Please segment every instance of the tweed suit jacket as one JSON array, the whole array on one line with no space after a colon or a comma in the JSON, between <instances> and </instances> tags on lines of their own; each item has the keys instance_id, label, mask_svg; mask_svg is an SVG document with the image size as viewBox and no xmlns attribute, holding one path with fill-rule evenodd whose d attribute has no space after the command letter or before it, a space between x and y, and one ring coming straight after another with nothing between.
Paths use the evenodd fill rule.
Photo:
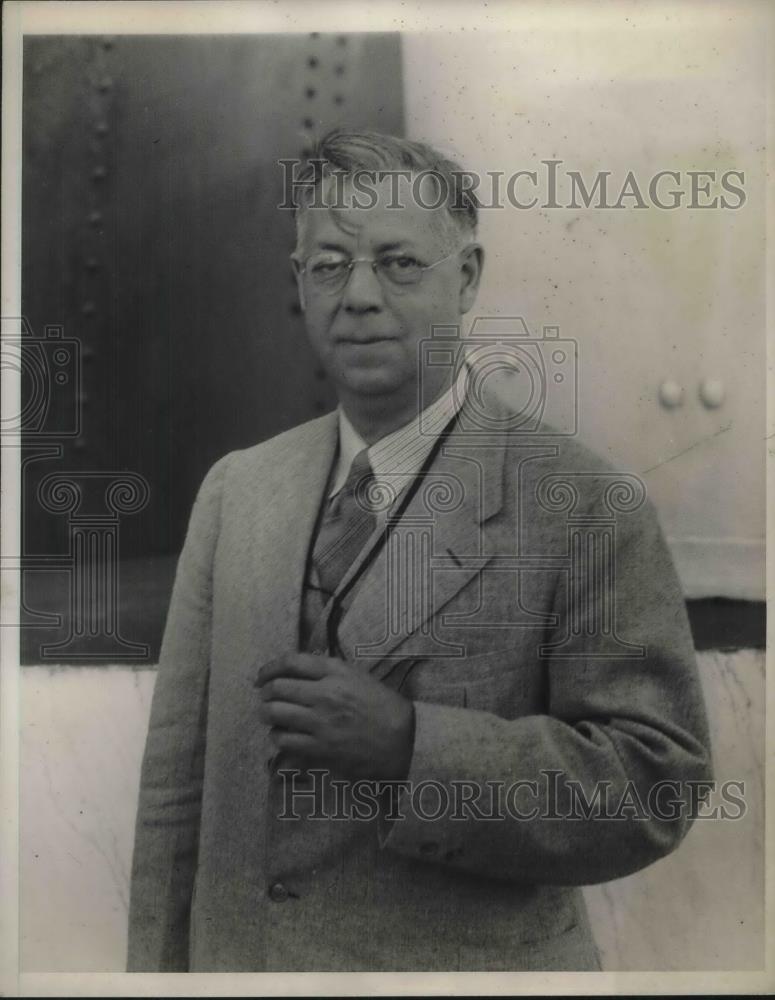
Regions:
<instances>
[{"instance_id":1,"label":"tweed suit jacket","mask_svg":"<svg viewBox=\"0 0 775 1000\"><path fill-rule=\"evenodd\" d=\"M359 818L284 819L267 726L259 722L255 675L261 664L298 647L302 583L323 492L336 451L337 416L330 413L253 448L226 455L209 471L196 500L178 567L161 654L142 770L132 873L128 965L130 971L576 970L600 967L579 887L628 875L675 849L692 823L685 808L656 812L648 807L654 787L668 787L673 805L685 803L689 783L712 778L707 724L683 598L654 510L634 478L621 475L574 440L545 429L478 434L465 424L465 407L398 525L354 589L337 634L346 659L414 700L415 734L410 771L395 814ZM581 789L589 804L602 787L612 808L567 819ZM482 788L510 798L512 808L490 819ZM455 809L461 788L475 804Z\"/></svg>"}]
</instances>

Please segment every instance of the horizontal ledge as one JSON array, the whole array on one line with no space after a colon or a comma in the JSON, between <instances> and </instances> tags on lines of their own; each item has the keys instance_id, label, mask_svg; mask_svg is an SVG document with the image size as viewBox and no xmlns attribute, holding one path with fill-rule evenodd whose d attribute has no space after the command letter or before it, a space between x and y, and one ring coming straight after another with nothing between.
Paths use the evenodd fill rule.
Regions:
<instances>
[{"instance_id":1,"label":"horizontal ledge","mask_svg":"<svg viewBox=\"0 0 775 1000\"><path fill-rule=\"evenodd\" d=\"M688 600L709 598L727 598L744 601L763 601L766 595L765 576L765 544L763 540L735 538L668 537L668 541L685 596Z\"/></svg>"}]
</instances>

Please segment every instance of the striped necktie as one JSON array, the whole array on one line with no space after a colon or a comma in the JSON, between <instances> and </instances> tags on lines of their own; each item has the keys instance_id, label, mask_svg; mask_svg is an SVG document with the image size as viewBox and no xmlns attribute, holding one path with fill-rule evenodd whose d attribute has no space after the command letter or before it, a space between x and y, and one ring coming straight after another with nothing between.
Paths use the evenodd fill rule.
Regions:
<instances>
[{"instance_id":1,"label":"striped necktie","mask_svg":"<svg viewBox=\"0 0 775 1000\"><path fill-rule=\"evenodd\" d=\"M374 512L370 510L366 501L368 488L374 479L365 448L354 457L346 482L341 490L330 500L320 526L313 553L313 562L326 600L335 593L342 579L363 548L366 542L376 528L377 522Z\"/></svg>"}]
</instances>

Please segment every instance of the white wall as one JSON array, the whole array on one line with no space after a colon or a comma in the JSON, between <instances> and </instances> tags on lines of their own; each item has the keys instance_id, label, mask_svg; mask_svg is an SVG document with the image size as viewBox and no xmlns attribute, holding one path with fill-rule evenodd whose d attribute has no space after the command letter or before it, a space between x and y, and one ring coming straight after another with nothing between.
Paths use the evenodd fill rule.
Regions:
<instances>
[{"instance_id":1,"label":"white wall","mask_svg":"<svg viewBox=\"0 0 775 1000\"><path fill-rule=\"evenodd\" d=\"M610 170L614 202L629 169L644 188L658 170L745 170L747 202L740 210L581 209L482 210L481 237L487 251L485 279L475 312L480 315L524 316L532 332L551 324L580 344L581 436L597 450L641 475L659 508L688 596L764 597L764 224L763 175L765 71L765 33L747 4L616 4L604 5L514 5L509 20L498 7L501 30L494 34L485 17L455 20L449 32L404 36L404 66L408 133L454 153L465 168L477 171L545 170L540 160L561 159L561 172L578 169L591 185L597 170ZM698 399L699 380L708 377L724 380L726 403L709 410ZM685 388L684 404L672 412L659 404L658 389L664 379L673 379ZM557 201L566 203L571 192L561 180ZM520 199L529 200L529 187L518 187Z\"/></svg>"},{"instance_id":2,"label":"white wall","mask_svg":"<svg viewBox=\"0 0 775 1000\"><path fill-rule=\"evenodd\" d=\"M22 671L21 708L20 950L22 972L122 971L125 960L129 877L139 772L155 672L128 668L28 667ZM760 969L763 961L763 823L764 655L743 650L735 654L703 653L698 658L709 713L717 780L744 780L747 813L737 821L698 820L677 852L637 875L586 890L594 930L607 970Z\"/></svg>"}]
</instances>

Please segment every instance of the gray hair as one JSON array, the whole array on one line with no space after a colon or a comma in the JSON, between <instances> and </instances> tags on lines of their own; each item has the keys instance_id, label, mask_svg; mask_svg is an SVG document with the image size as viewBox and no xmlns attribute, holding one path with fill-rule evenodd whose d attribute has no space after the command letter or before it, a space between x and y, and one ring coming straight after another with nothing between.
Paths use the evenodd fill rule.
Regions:
<instances>
[{"instance_id":1,"label":"gray hair","mask_svg":"<svg viewBox=\"0 0 775 1000\"><path fill-rule=\"evenodd\" d=\"M299 234L302 218L324 180L337 174L352 175L362 172L376 175L392 171L407 171L412 175L426 175L435 179L445 197L439 204L445 206L455 237L475 239L478 220L478 200L464 180L471 177L455 162L427 144L369 130L361 130L339 127L330 131L318 140L306 163L294 182L294 216Z\"/></svg>"}]
</instances>

